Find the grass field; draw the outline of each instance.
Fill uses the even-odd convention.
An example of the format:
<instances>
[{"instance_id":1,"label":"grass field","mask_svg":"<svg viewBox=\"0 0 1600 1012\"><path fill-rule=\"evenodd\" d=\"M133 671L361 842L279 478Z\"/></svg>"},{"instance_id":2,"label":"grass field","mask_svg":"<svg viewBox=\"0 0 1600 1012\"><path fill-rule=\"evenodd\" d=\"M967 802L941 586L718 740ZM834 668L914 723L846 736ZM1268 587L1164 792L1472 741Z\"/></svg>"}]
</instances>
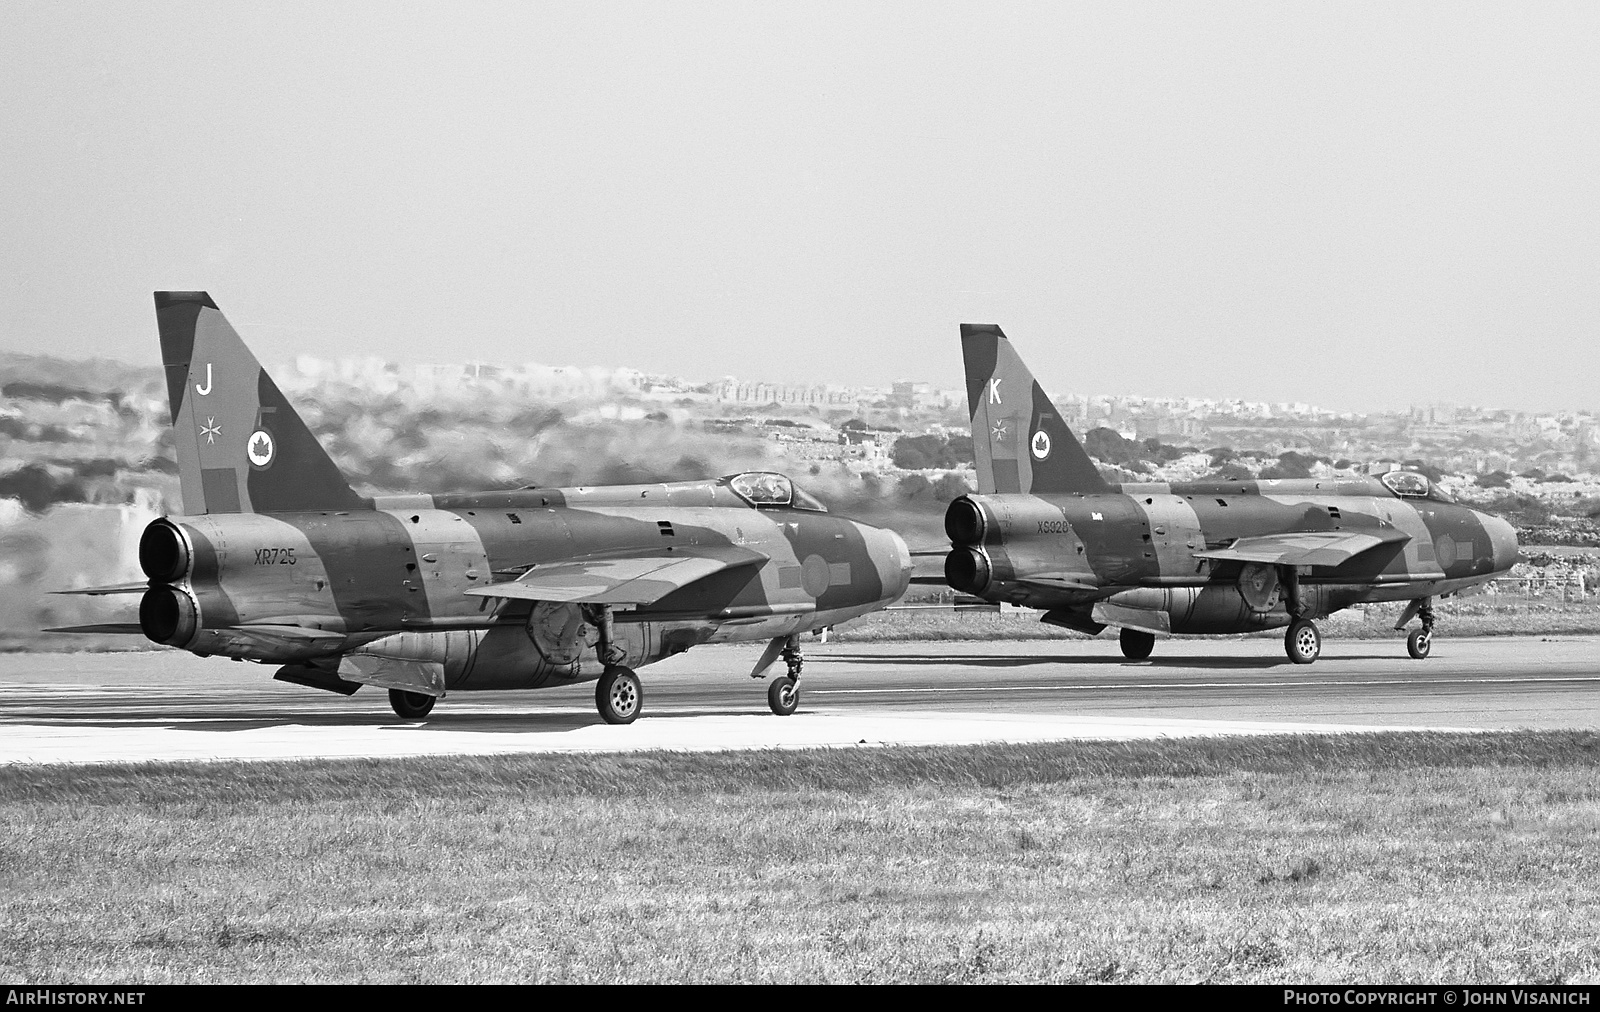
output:
<instances>
[{"instance_id":1,"label":"grass field","mask_svg":"<svg viewBox=\"0 0 1600 1012\"><path fill-rule=\"evenodd\" d=\"M906 981L1594 981L1600 974L1594 927L1600 906L1600 736L1583 733L1413 734L817 751L0 770L0 977L21 981Z\"/></svg>"}]
</instances>

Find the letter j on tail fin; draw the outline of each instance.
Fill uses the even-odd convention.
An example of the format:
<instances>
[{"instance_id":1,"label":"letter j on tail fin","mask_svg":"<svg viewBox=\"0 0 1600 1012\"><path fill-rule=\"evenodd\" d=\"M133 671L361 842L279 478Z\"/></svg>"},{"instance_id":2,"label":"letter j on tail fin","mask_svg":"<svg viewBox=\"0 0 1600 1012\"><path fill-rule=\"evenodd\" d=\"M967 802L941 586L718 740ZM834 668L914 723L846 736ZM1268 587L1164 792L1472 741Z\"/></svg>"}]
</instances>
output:
<instances>
[{"instance_id":1,"label":"letter j on tail fin","mask_svg":"<svg viewBox=\"0 0 1600 1012\"><path fill-rule=\"evenodd\" d=\"M1091 494L1115 491L1100 475L1094 463L998 326L990 324L961 324L961 337L977 470L979 493Z\"/></svg>"}]
</instances>

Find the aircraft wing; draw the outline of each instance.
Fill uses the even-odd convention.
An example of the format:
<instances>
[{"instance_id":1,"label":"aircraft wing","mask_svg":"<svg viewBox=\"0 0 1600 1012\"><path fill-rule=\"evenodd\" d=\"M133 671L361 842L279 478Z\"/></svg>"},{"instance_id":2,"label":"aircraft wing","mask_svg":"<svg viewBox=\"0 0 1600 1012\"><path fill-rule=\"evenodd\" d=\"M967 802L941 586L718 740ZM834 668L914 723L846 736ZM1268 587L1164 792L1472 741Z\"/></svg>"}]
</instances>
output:
<instances>
[{"instance_id":1,"label":"aircraft wing","mask_svg":"<svg viewBox=\"0 0 1600 1012\"><path fill-rule=\"evenodd\" d=\"M142 593L150 588L150 581L141 581L134 583L66 590L50 591L55 595L74 595L97 596L138 593Z\"/></svg>"},{"instance_id":2,"label":"aircraft wing","mask_svg":"<svg viewBox=\"0 0 1600 1012\"><path fill-rule=\"evenodd\" d=\"M143 634L143 629L139 623L102 623L86 625L47 628L40 631L48 633L73 634Z\"/></svg>"},{"instance_id":3,"label":"aircraft wing","mask_svg":"<svg viewBox=\"0 0 1600 1012\"><path fill-rule=\"evenodd\" d=\"M1365 552L1381 545L1402 543L1410 539L1409 535L1392 528L1375 532L1335 531L1299 532L1239 538L1229 547L1194 552L1196 558L1310 566L1337 566Z\"/></svg>"},{"instance_id":4,"label":"aircraft wing","mask_svg":"<svg viewBox=\"0 0 1600 1012\"><path fill-rule=\"evenodd\" d=\"M680 546L587 556L539 564L513 581L465 591L470 596L521 600L644 605L652 603L674 591L726 569L765 563L769 557L763 553L738 546Z\"/></svg>"},{"instance_id":5,"label":"aircraft wing","mask_svg":"<svg viewBox=\"0 0 1600 1012\"><path fill-rule=\"evenodd\" d=\"M949 546L934 548L922 548L910 550L913 565L910 584L946 586L947 580L944 571L944 562L951 550Z\"/></svg>"},{"instance_id":6,"label":"aircraft wing","mask_svg":"<svg viewBox=\"0 0 1600 1012\"><path fill-rule=\"evenodd\" d=\"M238 625L219 630L232 636L252 641L260 645L272 647L291 646L318 646L342 643L345 637L342 633L296 625L262 623ZM96 624L44 629L43 632L70 634L144 634L140 623L101 623Z\"/></svg>"}]
</instances>

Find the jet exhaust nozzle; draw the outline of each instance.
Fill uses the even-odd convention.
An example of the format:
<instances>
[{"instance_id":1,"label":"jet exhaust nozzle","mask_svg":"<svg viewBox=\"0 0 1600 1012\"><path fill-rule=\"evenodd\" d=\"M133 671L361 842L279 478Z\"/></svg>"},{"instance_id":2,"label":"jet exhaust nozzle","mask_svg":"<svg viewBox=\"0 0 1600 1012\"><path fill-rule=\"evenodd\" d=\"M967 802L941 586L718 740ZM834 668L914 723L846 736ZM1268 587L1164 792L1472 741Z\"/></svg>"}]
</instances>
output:
<instances>
[{"instance_id":1,"label":"jet exhaust nozzle","mask_svg":"<svg viewBox=\"0 0 1600 1012\"><path fill-rule=\"evenodd\" d=\"M177 526L165 518L160 518L147 525L141 537L139 547L139 561L142 570L149 579L158 582L171 582L181 579L188 571L191 560L191 552L187 540Z\"/></svg>"},{"instance_id":2,"label":"jet exhaust nozzle","mask_svg":"<svg viewBox=\"0 0 1600 1012\"><path fill-rule=\"evenodd\" d=\"M145 592L139 607L140 626L147 638L161 645L180 646L188 643L194 636L198 628L198 612L192 600L179 590L166 586L154 586Z\"/></svg>"},{"instance_id":3,"label":"jet exhaust nozzle","mask_svg":"<svg viewBox=\"0 0 1600 1012\"><path fill-rule=\"evenodd\" d=\"M982 507L968 496L961 496L952 501L947 509L944 521L945 532L953 545L972 545L982 543L987 530L987 520Z\"/></svg>"},{"instance_id":4,"label":"jet exhaust nozzle","mask_svg":"<svg viewBox=\"0 0 1600 1012\"><path fill-rule=\"evenodd\" d=\"M945 561L945 581L956 590L980 596L990 583L992 570L988 557L982 550L970 547L957 547L948 554Z\"/></svg>"}]
</instances>

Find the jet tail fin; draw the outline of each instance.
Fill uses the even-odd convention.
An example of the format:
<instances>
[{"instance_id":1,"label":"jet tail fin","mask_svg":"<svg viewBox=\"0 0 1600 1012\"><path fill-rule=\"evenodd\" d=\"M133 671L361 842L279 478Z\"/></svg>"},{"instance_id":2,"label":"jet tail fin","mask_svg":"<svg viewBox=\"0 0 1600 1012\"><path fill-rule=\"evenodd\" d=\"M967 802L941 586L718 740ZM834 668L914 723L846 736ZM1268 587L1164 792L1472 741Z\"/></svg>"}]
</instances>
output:
<instances>
[{"instance_id":1,"label":"jet tail fin","mask_svg":"<svg viewBox=\"0 0 1600 1012\"><path fill-rule=\"evenodd\" d=\"M206 292L155 292L154 296L185 514L284 511L361 508L368 503L353 491L329 456Z\"/></svg>"},{"instance_id":2,"label":"jet tail fin","mask_svg":"<svg viewBox=\"0 0 1600 1012\"><path fill-rule=\"evenodd\" d=\"M998 326L989 324L961 324L961 335L980 493L1090 494L1116 491L1101 476L1094 463Z\"/></svg>"}]
</instances>

